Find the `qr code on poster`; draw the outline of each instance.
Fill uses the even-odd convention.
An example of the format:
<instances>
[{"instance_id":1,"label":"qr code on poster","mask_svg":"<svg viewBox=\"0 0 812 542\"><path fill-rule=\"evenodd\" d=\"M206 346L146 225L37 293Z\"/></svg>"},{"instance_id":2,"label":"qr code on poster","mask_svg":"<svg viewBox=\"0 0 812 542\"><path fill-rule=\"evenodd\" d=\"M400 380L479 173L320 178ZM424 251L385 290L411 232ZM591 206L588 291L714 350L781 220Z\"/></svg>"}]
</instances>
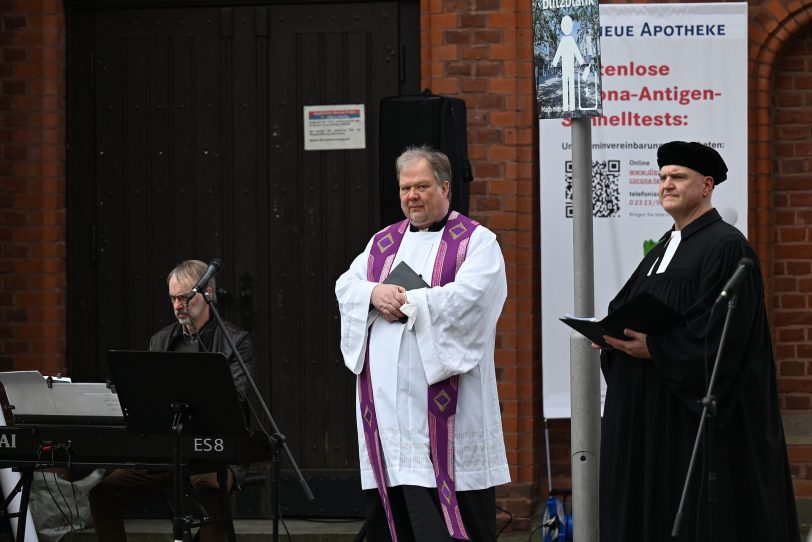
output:
<instances>
[{"instance_id":1,"label":"qr code on poster","mask_svg":"<svg viewBox=\"0 0 812 542\"><path fill-rule=\"evenodd\" d=\"M605 160L603 161L593 161L592 166L592 194L593 216L603 218L620 216L620 195L619 190L620 160ZM572 188L572 161L565 161L565 215L568 219L573 217Z\"/></svg>"}]
</instances>

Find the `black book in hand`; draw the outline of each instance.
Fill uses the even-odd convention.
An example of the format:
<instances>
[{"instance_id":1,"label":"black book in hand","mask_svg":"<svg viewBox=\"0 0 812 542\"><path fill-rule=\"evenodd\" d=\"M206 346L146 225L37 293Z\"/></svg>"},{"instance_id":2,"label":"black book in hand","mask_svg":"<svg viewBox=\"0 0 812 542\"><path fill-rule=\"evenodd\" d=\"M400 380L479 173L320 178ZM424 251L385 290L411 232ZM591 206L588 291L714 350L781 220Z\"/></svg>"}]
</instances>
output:
<instances>
[{"instance_id":1,"label":"black book in hand","mask_svg":"<svg viewBox=\"0 0 812 542\"><path fill-rule=\"evenodd\" d=\"M603 338L604 334L623 340L630 340L623 332L624 329L632 329L646 334L662 332L679 324L683 319L682 315L675 310L647 292L642 292L598 322L593 318L580 318L568 315L559 319L595 343L605 348L610 348Z\"/></svg>"},{"instance_id":2,"label":"black book in hand","mask_svg":"<svg viewBox=\"0 0 812 542\"><path fill-rule=\"evenodd\" d=\"M382 282L385 284L394 284L402 287L407 290L410 290L429 287L427 283L423 280L421 275L419 275L405 262L401 261Z\"/></svg>"},{"instance_id":3,"label":"black book in hand","mask_svg":"<svg viewBox=\"0 0 812 542\"><path fill-rule=\"evenodd\" d=\"M381 282L384 284L393 284L403 287L406 291L422 288L428 288L429 286L422 278L422 276L417 274L409 265L402 261L398 265L394 267L387 277ZM400 324L408 322L408 317L404 316L399 319ZM372 310L372 304L369 309Z\"/></svg>"}]
</instances>

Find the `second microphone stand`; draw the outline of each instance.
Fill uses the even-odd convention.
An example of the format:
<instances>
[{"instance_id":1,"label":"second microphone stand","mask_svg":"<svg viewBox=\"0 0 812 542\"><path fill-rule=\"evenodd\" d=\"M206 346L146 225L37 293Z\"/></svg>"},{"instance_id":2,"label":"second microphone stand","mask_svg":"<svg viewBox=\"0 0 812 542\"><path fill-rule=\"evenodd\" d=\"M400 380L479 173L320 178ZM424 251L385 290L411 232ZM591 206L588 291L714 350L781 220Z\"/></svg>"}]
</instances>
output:
<instances>
[{"instance_id":1,"label":"second microphone stand","mask_svg":"<svg viewBox=\"0 0 812 542\"><path fill-rule=\"evenodd\" d=\"M703 407L679 505L672 528L671 537L677 539L684 515L684 507L703 436L707 439L706 449L708 460L707 482L708 508L708 532L703 539L709 542L716 541L715 509L716 505L716 480L717 474L715 469L714 446L715 419L718 408L717 399L713 394L713 390L731 319L736 306L737 294L733 294L730 298L727 307L727 311L718 348L711 375L706 392L700 403Z\"/></svg>"},{"instance_id":2,"label":"second microphone stand","mask_svg":"<svg viewBox=\"0 0 812 542\"><path fill-rule=\"evenodd\" d=\"M280 431L245 364L233 340L227 331L215 303L207 291L201 293L215 318L218 326L223 333L237 360L253 393L261 407L272 429L272 433L268 437L272 452L271 465L271 502L273 525L272 542L278 542L279 532L278 525L281 514L279 491L280 449L284 451L295 473L308 501L313 501L314 497L307 482L304 478L287 444L285 437Z\"/></svg>"}]
</instances>

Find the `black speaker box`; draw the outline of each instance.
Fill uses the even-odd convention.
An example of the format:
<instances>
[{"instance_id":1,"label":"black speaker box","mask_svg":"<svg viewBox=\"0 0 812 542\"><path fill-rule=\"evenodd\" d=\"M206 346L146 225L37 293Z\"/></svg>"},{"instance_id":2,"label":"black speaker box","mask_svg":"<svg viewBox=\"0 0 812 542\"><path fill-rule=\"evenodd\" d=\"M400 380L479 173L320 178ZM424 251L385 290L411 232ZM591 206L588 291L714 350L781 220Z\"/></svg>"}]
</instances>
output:
<instances>
[{"instance_id":1,"label":"black speaker box","mask_svg":"<svg viewBox=\"0 0 812 542\"><path fill-rule=\"evenodd\" d=\"M456 98L434 95L427 90L420 95L386 97L381 100L380 115L380 172L379 183L381 228L404 218L401 208L395 166L396 159L408 146L428 145L448 155L452 170L451 193L451 209L468 214L470 183L474 180L467 152L467 112L464 100Z\"/></svg>"}]
</instances>

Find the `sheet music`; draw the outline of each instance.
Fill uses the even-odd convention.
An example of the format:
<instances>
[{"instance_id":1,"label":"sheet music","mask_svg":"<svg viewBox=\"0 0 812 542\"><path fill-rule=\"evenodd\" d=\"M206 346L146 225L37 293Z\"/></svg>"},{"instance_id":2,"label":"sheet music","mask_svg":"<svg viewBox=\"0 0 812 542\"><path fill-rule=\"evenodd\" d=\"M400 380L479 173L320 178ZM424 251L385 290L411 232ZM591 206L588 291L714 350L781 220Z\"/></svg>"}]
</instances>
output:
<instances>
[{"instance_id":1,"label":"sheet music","mask_svg":"<svg viewBox=\"0 0 812 542\"><path fill-rule=\"evenodd\" d=\"M58 411L52 397L48 392L47 382L39 371L14 371L0 373L0 384L4 388L3 409L6 414L6 423L11 424L15 421L8 418L9 407L12 416L16 418L21 415L48 416L58 415Z\"/></svg>"},{"instance_id":2,"label":"sheet music","mask_svg":"<svg viewBox=\"0 0 812 542\"><path fill-rule=\"evenodd\" d=\"M22 423L38 421L73 423L123 423L123 415L117 395L103 383L74 383L67 379L61 378L51 379L52 386L48 387L48 378L37 371L14 371L0 373L0 386L2 390L3 409L6 414L7 423ZM7 419L10 413L14 420Z\"/></svg>"},{"instance_id":3,"label":"sheet music","mask_svg":"<svg viewBox=\"0 0 812 542\"><path fill-rule=\"evenodd\" d=\"M110 389L104 383L55 383L50 391L54 403L58 411L62 413L68 413L74 416L108 416L124 418L117 395L112 393Z\"/></svg>"}]
</instances>

